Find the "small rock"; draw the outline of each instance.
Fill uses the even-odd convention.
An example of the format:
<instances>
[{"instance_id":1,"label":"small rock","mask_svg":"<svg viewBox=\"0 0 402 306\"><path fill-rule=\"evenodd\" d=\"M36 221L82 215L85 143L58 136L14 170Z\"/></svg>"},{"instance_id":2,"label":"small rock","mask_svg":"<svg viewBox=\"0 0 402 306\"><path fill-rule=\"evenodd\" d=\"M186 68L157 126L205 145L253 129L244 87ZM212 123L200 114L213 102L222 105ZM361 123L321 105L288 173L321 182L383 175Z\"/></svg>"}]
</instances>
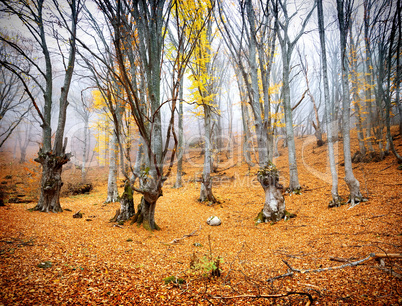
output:
<instances>
[{"instance_id":1,"label":"small rock","mask_svg":"<svg viewBox=\"0 0 402 306\"><path fill-rule=\"evenodd\" d=\"M213 226L217 226L221 225L221 219L216 216L212 216L208 218L206 222L207 222L208 225Z\"/></svg>"},{"instance_id":2,"label":"small rock","mask_svg":"<svg viewBox=\"0 0 402 306\"><path fill-rule=\"evenodd\" d=\"M73 218L82 218L83 216L83 214L79 211L73 215Z\"/></svg>"},{"instance_id":3,"label":"small rock","mask_svg":"<svg viewBox=\"0 0 402 306\"><path fill-rule=\"evenodd\" d=\"M52 262L48 261L44 261L46 262L42 262L36 266L40 267L38 268L42 268L44 269L52 267Z\"/></svg>"}]
</instances>

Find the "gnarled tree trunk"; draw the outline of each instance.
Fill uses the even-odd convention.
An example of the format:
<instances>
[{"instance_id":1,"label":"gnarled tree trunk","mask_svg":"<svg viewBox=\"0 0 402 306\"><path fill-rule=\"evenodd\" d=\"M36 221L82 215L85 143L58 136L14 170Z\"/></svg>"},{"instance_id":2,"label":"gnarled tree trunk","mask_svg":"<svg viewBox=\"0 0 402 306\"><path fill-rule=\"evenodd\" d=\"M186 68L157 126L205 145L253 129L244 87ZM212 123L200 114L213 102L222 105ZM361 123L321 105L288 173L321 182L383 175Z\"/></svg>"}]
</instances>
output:
<instances>
[{"instance_id":1,"label":"gnarled tree trunk","mask_svg":"<svg viewBox=\"0 0 402 306\"><path fill-rule=\"evenodd\" d=\"M41 193L38 204L35 206L34 210L45 212L63 212L59 201L61 188L63 184L61 177L62 171L62 166L67 163L70 159L70 154L55 155L51 152L45 152L45 153L40 150L37 158L34 160L42 165Z\"/></svg>"},{"instance_id":2,"label":"gnarled tree trunk","mask_svg":"<svg viewBox=\"0 0 402 306\"><path fill-rule=\"evenodd\" d=\"M138 206L138 208L137 212L134 217L132 223L142 224L144 228L150 231L155 230L160 230L160 227L156 224L155 220L155 216L156 200L150 200L154 198L153 195L148 201L144 198L148 196L144 194L145 195L141 198L141 202Z\"/></svg>"},{"instance_id":3,"label":"gnarled tree trunk","mask_svg":"<svg viewBox=\"0 0 402 306\"><path fill-rule=\"evenodd\" d=\"M279 174L277 169L274 164L270 163L267 167L260 169L257 174L257 178L264 190L265 194L265 201L263 210L260 213L257 218L257 222L276 222L282 219L285 215L285 201L280 189L282 189L278 182L279 180Z\"/></svg>"},{"instance_id":4,"label":"gnarled tree trunk","mask_svg":"<svg viewBox=\"0 0 402 306\"><path fill-rule=\"evenodd\" d=\"M129 181L126 181L123 194L122 195L120 199L120 210L119 214L115 217L113 221L119 222L120 221L125 221L131 218L135 213L133 198L133 191L132 189Z\"/></svg>"}]
</instances>

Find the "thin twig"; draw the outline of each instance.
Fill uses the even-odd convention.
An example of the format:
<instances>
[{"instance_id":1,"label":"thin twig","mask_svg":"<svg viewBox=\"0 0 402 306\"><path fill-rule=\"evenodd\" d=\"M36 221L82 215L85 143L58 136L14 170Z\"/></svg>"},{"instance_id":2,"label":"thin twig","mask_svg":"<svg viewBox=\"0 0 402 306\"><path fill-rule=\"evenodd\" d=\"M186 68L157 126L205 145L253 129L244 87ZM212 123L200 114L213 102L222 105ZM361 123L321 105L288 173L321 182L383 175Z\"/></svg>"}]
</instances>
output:
<instances>
[{"instance_id":1,"label":"thin twig","mask_svg":"<svg viewBox=\"0 0 402 306\"><path fill-rule=\"evenodd\" d=\"M161 242L162 243L166 245L171 244L175 244L186 238L193 236L197 236L196 232L199 230L201 230L201 224L200 227L189 234L186 234L184 235L180 238L176 238L171 241L167 243Z\"/></svg>"},{"instance_id":2,"label":"thin twig","mask_svg":"<svg viewBox=\"0 0 402 306\"><path fill-rule=\"evenodd\" d=\"M388 166L380 170L379 172L381 172L389 168L397 162L395 161L393 162Z\"/></svg>"},{"instance_id":3,"label":"thin twig","mask_svg":"<svg viewBox=\"0 0 402 306\"><path fill-rule=\"evenodd\" d=\"M333 270L342 269L346 267L349 267L356 266L366 261L373 259L373 258L377 256L373 253L370 254L370 255L363 259L345 264L340 266L331 267L325 268L315 269L303 270L295 269L288 263L284 260L282 260L289 268L291 271L300 273L304 274L305 273L315 273Z\"/></svg>"},{"instance_id":4,"label":"thin twig","mask_svg":"<svg viewBox=\"0 0 402 306\"><path fill-rule=\"evenodd\" d=\"M276 276L271 278L267 280L267 282L271 282L278 279L283 278L290 276L293 276L294 274L294 272L288 272L288 273Z\"/></svg>"},{"instance_id":5,"label":"thin twig","mask_svg":"<svg viewBox=\"0 0 402 306\"><path fill-rule=\"evenodd\" d=\"M308 297L309 301L306 305L312 305L310 304L314 302L313 298L311 294L306 292L300 292L290 291L284 294L280 294L262 295L246 295L226 296L212 296L212 298L217 299L228 299L247 298L262 298L271 299L281 298L292 295L303 295Z\"/></svg>"}]
</instances>

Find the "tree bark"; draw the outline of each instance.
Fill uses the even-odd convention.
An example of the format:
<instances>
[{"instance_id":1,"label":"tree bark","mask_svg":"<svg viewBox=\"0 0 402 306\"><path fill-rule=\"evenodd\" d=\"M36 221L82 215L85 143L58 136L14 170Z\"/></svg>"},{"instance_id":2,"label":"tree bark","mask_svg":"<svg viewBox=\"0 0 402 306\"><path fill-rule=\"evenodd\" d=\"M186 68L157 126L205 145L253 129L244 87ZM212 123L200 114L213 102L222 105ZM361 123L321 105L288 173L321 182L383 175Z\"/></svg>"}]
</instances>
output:
<instances>
[{"instance_id":1,"label":"tree bark","mask_svg":"<svg viewBox=\"0 0 402 306\"><path fill-rule=\"evenodd\" d=\"M351 207L362 200L362 196L360 192L360 185L353 173L350 145L350 98L348 78L349 74L348 60L346 50L347 33L349 26L349 22L350 15L345 16L344 7L344 0L337 0L337 8L339 25L340 35L340 39L342 71L342 99L343 113L342 120L343 118L342 127L343 145L344 159L345 177L344 179L350 191L350 199ZM345 9L350 13L349 6ZM349 0L347 4L350 5Z\"/></svg>"},{"instance_id":2,"label":"tree bark","mask_svg":"<svg viewBox=\"0 0 402 306\"><path fill-rule=\"evenodd\" d=\"M246 11L249 25L250 29L249 50L249 60L251 80L251 99L250 103L254 116L258 148L259 164L260 167L265 167L269 163L268 156L268 152L267 125L263 121L263 116L261 110L259 89L258 80L257 53L257 47L254 10L253 9L251 0L246 0Z\"/></svg>"},{"instance_id":3,"label":"tree bark","mask_svg":"<svg viewBox=\"0 0 402 306\"><path fill-rule=\"evenodd\" d=\"M395 88L396 94L396 103L398 107L399 113L399 133L402 138L402 104L400 100L400 94L401 72L400 53L402 48L401 43L402 45L402 23L401 18L402 20L401 11L402 9L401 0L398 0L397 9L397 20L399 20L398 25L397 23L398 31L397 39L396 60L396 81L395 79L396 87L395 85L396 89Z\"/></svg>"},{"instance_id":4,"label":"tree bark","mask_svg":"<svg viewBox=\"0 0 402 306\"><path fill-rule=\"evenodd\" d=\"M373 140L371 132L372 126L373 117L372 100L372 83L373 77L372 70L371 49L369 33L370 27L370 14L371 0L364 0L364 31L365 53L366 57L365 62L365 100L367 109L366 124L366 139L369 151L372 155L374 153L374 149L372 143Z\"/></svg>"},{"instance_id":5,"label":"tree bark","mask_svg":"<svg viewBox=\"0 0 402 306\"><path fill-rule=\"evenodd\" d=\"M212 182L210 174L211 174L211 135L211 115L210 106L204 104L204 130L205 134L204 139L204 160L203 175L202 179L201 186L199 201L201 202L208 201L212 203L216 203L217 201L212 192Z\"/></svg>"},{"instance_id":6,"label":"tree bark","mask_svg":"<svg viewBox=\"0 0 402 306\"><path fill-rule=\"evenodd\" d=\"M125 184L124 191L121 197L120 198L120 213L116 218L114 221L118 222L123 221L129 220L135 213L133 197L133 191L132 189L129 181L126 181Z\"/></svg>"},{"instance_id":7,"label":"tree bark","mask_svg":"<svg viewBox=\"0 0 402 306\"><path fill-rule=\"evenodd\" d=\"M141 199L141 203L138 206L137 212L134 216L132 223L136 223L140 225L142 224L144 228L150 231L156 230L160 230L160 227L156 224L155 219L155 215L156 201L146 201L144 195Z\"/></svg>"},{"instance_id":8,"label":"tree bark","mask_svg":"<svg viewBox=\"0 0 402 306\"><path fill-rule=\"evenodd\" d=\"M117 167L118 161L118 149L119 151L117 137L114 131L111 140L109 160L109 172L108 177L107 198L105 202L106 203L117 202L119 199L117 181L118 165Z\"/></svg>"},{"instance_id":9,"label":"tree bark","mask_svg":"<svg viewBox=\"0 0 402 306\"><path fill-rule=\"evenodd\" d=\"M257 218L257 222L276 222L280 220L284 217L285 213L285 201L283 196L281 192L281 187L278 182L279 180L279 174L277 168L271 163L266 167L259 170L257 174L257 178L264 190L265 194L265 200L264 207L262 211Z\"/></svg>"},{"instance_id":10,"label":"tree bark","mask_svg":"<svg viewBox=\"0 0 402 306\"><path fill-rule=\"evenodd\" d=\"M356 46L353 38L352 31L350 31L350 59L352 70L351 74L352 84L352 91L354 106L356 110L357 116L357 132L359 145L359 149L360 153L364 158L366 154L366 148L364 138L364 134L362 120L362 114L360 106L361 100L358 91L357 67L357 61Z\"/></svg>"},{"instance_id":11,"label":"tree bark","mask_svg":"<svg viewBox=\"0 0 402 306\"><path fill-rule=\"evenodd\" d=\"M178 141L177 160L177 164L176 181L174 185L175 188L179 188L183 186L182 183L183 161L184 147L184 142L183 113L183 79L184 81L183 77L180 81L179 98L178 119Z\"/></svg>"},{"instance_id":12,"label":"tree bark","mask_svg":"<svg viewBox=\"0 0 402 306\"><path fill-rule=\"evenodd\" d=\"M332 179L332 186L331 191L332 197L332 201L330 205L340 206L340 198L338 192L338 176L336 166L334 151L334 143L335 141L334 132L336 125L336 120L333 115L332 111L334 106L330 103L328 77L327 62L325 41L325 37L324 18L323 13L322 0L317 0L317 9L319 30L321 50L322 66L323 73L324 91L325 108L326 110L325 115L327 126L327 131L328 153L330 168Z\"/></svg>"},{"instance_id":13,"label":"tree bark","mask_svg":"<svg viewBox=\"0 0 402 306\"><path fill-rule=\"evenodd\" d=\"M281 47L282 59L282 73L283 77L282 80L283 84L282 89L283 104L284 108L286 127L286 137L288 148L288 154L289 172L290 176L289 181L289 188L291 191L300 189L297 166L295 142L294 139L293 122L290 95L290 63L293 51L296 44L303 34L308 21L310 18L315 8L315 3L314 5L305 18L300 29L295 35L294 39L291 42L289 35L289 26L291 18L296 14L289 16L286 7L287 3L280 0L276 1L272 0L272 4L274 8L275 26L275 31ZM283 23L279 18L279 4L282 9L284 18Z\"/></svg>"},{"instance_id":14,"label":"tree bark","mask_svg":"<svg viewBox=\"0 0 402 306\"><path fill-rule=\"evenodd\" d=\"M55 155L51 152L44 152L40 150L37 158L34 160L42 165L41 192L38 204L35 206L34 210L45 212L61 212L63 211L60 204L60 194L61 188L63 184L61 177L62 170L62 166L67 163L70 159L70 154Z\"/></svg>"},{"instance_id":15,"label":"tree bark","mask_svg":"<svg viewBox=\"0 0 402 306\"><path fill-rule=\"evenodd\" d=\"M292 110L290 104L290 89L289 78L290 70L289 63L290 59L283 48L281 52L286 54L282 56L283 64L283 102L285 115L286 129L286 140L288 148L289 177L289 187L290 191L301 189L299 184L297 164L296 155L296 150L294 138Z\"/></svg>"}]
</instances>

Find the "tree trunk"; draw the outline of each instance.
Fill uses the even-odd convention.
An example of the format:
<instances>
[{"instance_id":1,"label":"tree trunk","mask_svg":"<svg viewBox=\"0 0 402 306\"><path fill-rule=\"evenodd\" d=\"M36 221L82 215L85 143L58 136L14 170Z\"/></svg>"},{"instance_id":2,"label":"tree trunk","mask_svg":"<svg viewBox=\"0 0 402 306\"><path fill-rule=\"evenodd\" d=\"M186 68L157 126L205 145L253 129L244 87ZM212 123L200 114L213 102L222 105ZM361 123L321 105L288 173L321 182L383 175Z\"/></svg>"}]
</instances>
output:
<instances>
[{"instance_id":1,"label":"tree trunk","mask_svg":"<svg viewBox=\"0 0 402 306\"><path fill-rule=\"evenodd\" d=\"M20 158L19 163L22 164L26 162L26 147L22 146L20 146Z\"/></svg>"},{"instance_id":2,"label":"tree trunk","mask_svg":"<svg viewBox=\"0 0 402 306\"><path fill-rule=\"evenodd\" d=\"M283 99L285 115L286 129L286 140L288 147L288 152L289 174L290 174L289 181L289 187L290 191L298 190L300 187L298 176L297 162L296 157L296 152L293 127L292 110L290 103L290 94L289 77L290 71L288 58L285 54L282 58L285 59L283 65ZM286 52L283 49L282 52Z\"/></svg>"},{"instance_id":3,"label":"tree trunk","mask_svg":"<svg viewBox=\"0 0 402 306\"><path fill-rule=\"evenodd\" d=\"M349 16L344 16L343 0L337 0L338 20L339 22L341 55L342 69L342 94L343 102L342 100L343 112L342 132L343 140L344 163L345 171L345 181L349 188L350 194L350 199L351 207L362 200L362 196L360 192L360 185L357 179L355 178L353 173L350 144L350 98L348 77L349 73L348 60L346 50L347 32L349 25L345 20L349 20Z\"/></svg>"},{"instance_id":4,"label":"tree trunk","mask_svg":"<svg viewBox=\"0 0 402 306\"><path fill-rule=\"evenodd\" d=\"M178 139L177 160L177 164L176 181L174 185L174 188L179 188L183 186L182 183L183 162L184 144L184 138L183 117L183 79L184 81L183 77L180 82L179 98L178 119Z\"/></svg>"},{"instance_id":5,"label":"tree trunk","mask_svg":"<svg viewBox=\"0 0 402 306\"><path fill-rule=\"evenodd\" d=\"M138 206L137 212L134 217L132 223L142 224L144 228L150 231L156 230L160 230L160 228L155 222L154 216L155 214L156 201L149 202L145 200L145 195L141 198L141 202Z\"/></svg>"},{"instance_id":6,"label":"tree trunk","mask_svg":"<svg viewBox=\"0 0 402 306\"><path fill-rule=\"evenodd\" d=\"M249 167L249 168L255 166L251 159L251 155L250 150L251 152L250 140L251 136L250 135L250 130L249 128L250 126L248 108L247 98L245 93L244 84L240 71L236 68L236 75L239 92L240 96L241 104L241 109L242 121L243 133L244 139L243 137L242 153L245 160Z\"/></svg>"},{"instance_id":7,"label":"tree trunk","mask_svg":"<svg viewBox=\"0 0 402 306\"><path fill-rule=\"evenodd\" d=\"M111 139L110 151L109 160L109 170L108 179L107 198L105 202L106 203L117 202L119 199L117 183L118 163L118 142L117 137L113 131L113 135Z\"/></svg>"},{"instance_id":8,"label":"tree trunk","mask_svg":"<svg viewBox=\"0 0 402 306\"><path fill-rule=\"evenodd\" d=\"M364 138L364 134L362 120L362 115L360 106L361 100L358 92L357 65L356 63L357 61L356 47L353 39L352 30L350 36L350 55L351 69L352 91L354 106L356 110L357 116L357 133L360 153L364 158L366 154L366 150Z\"/></svg>"},{"instance_id":9,"label":"tree trunk","mask_svg":"<svg viewBox=\"0 0 402 306\"><path fill-rule=\"evenodd\" d=\"M285 117L286 129L286 140L288 147L288 154L289 172L290 176L289 181L289 188L291 191L300 189L297 166L295 142L294 137L292 112L290 94L290 72L291 74L290 64L293 50L297 42L303 34L308 21L315 8L315 4L304 19L300 30L295 34L295 38L291 42L289 35L289 26L291 17L288 16L287 13L283 15L284 21L279 21L279 5L286 11L287 1L276 1L272 0L273 9L275 20L275 31L281 47L282 59L282 80L283 84L282 89L282 94Z\"/></svg>"},{"instance_id":10,"label":"tree trunk","mask_svg":"<svg viewBox=\"0 0 402 306\"><path fill-rule=\"evenodd\" d=\"M395 15L393 22L389 40L389 46L387 66L387 89L386 93L384 97L386 108L386 123L387 133L386 131L387 139L387 153L389 148L390 148L393 153L398 160L399 163L402 163L402 156L399 155L395 148L392 137L391 133L390 122L391 96L390 91L391 93L391 80L392 74L391 59L393 56L393 49L392 47L394 43L397 31L397 21L399 25L399 28L402 21L398 18L399 22L397 20ZM397 44L397 50L398 54L400 50L400 40ZM399 63L399 53L397 56L397 66ZM395 82L399 83L398 77L400 76L396 76ZM399 99L399 92L397 92L396 99ZM396 90L399 90L399 84L396 86ZM400 17L400 12L395 13ZM400 0L398 0L398 6L400 6ZM395 103L399 104L399 100ZM400 71L397 69L398 73Z\"/></svg>"},{"instance_id":11,"label":"tree trunk","mask_svg":"<svg viewBox=\"0 0 402 306\"><path fill-rule=\"evenodd\" d=\"M253 167L255 165L254 164L251 159L251 152L250 154L251 148L250 141L251 135L250 137L249 122L248 106L245 101L245 100L242 99L241 106L242 117L243 131L244 138L243 143L243 156L246 162L249 166L249 167Z\"/></svg>"},{"instance_id":12,"label":"tree trunk","mask_svg":"<svg viewBox=\"0 0 402 306\"><path fill-rule=\"evenodd\" d=\"M332 179L332 190L331 188L332 200L329 206L340 206L341 200L338 193L338 176L337 172L334 152L334 148L336 125L336 120L332 111L333 109L333 104L330 102L329 91L327 64L326 50L325 41L324 18L323 13L322 0L317 0L317 9L319 29L320 40L321 50L322 66L323 74L324 90L325 110L325 115L327 126L327 131L328 153L330 168Z\"/></svg>"},{"instance_id":13,"label":"tree trunk","mask_svg":"<svg viewBox=\"0 0 402 306\"><path fill-rule=\"evenodd\" d=\"M365 67L365 99L366 105L367 111L366 109L367 114L366 119L366 139L368 147L370 153L375 152L373 147L372 142L373 141L371 132L372 126L372 120L373 115L372 104L372 80L373 80L371 60L371 50L369 34L368 32L370 27L369 22L370 15L366 7L366 2L365 0L364 11L365 11L364 16L365 16L364 21L364 28L365 38L364 36L365 44L365 56L366 54L365 64L364 69Z\"/></svg>"},{"instance_id":14,"label":"tree trunk","mask_svg":"<svg viewBox=\"0 0 402 306\"><path fill-rule=\"evenodd\" d=\"M86 180L86 175L87 171L86 167L87 155L88 147L88 143L89 135L88 137L89 132L88 121L85 121L84 132L84 140L82 158L81 179L84 184Z\"/></svg>"},{"instance_id":15,"label":"tree trunk","mask_svg":"<svg viewBox=\"0 0 402 306\"><path fill-rule=\"evenodd\" d=\"M376 139L378 143L379 149L379 155L381 161L385 158L385 151L383 143L383 131L385 126L384 123L385 119L383 105L383 101L385 97L382 86L378 85L375 94L376 110L377 108L376 116L375 133ZM385 76L384 65L379 65L377 73L377 84L383 84ZM385 58L384 52L381 48L381 46L378 46L378 58L379 56L378 63L385 63Z\"/></svg>"},{"instance_id":16,"label":"tree trunk","mask_svg":"<svg viewBox=\"0 0 402 306\"><path fill-rule=\"evenodd\" d=\"M265 200L264 207L262 211L257 217L257 222L276 222L280 220L284 217L285 213L285 201L283 196L281 192L281 187L278 183L279 179L279 174L277 168L271 163L266 167L259 170L257 174L257 178L264 190L265 194Z\"/></svg>"},{"instance_id":17,"label":"tree trunk","mask_svg":"<svg viewBox=\"0 0 402 306\"><path fill-rule=\"evenodd\" d=\"M210 137L211 131L211 116L209 106L204 104L204 126L205 130L204 147L204 161L203 176L202 180L199 201L201 202L208 201L212 203L216 203L217 202L212 192L212 181L210 176L211 172L211 141Z\"/></svg>"},{"instance_id":18,"label":"tree trunk","mask_svg":"<svg viewBox=\"0 0 402 306\"><path fill-rule=\"evenodd\" d=\"M61 177L62 170L62 166L67 163L70 159L70 154L62 154L60 157L50 152L45 152L45 153L40 150L37 158L34 160L42 165L41 191L38 204L35 206L34 210L45 212L61 212L63 211L60 204L60 194L61 188L63 184Z\"/></svg>"},{"instance_id":19,"label":"tree trunk","mask_svg":"<svg viewBox=\"0 0 402 306\"><path fill-rule=\"evenodd\" d=\"M250 26L249 53L249 60L251 81L250 100L251 98L250 105L251 105L254 117L256 134L257 138L258 158L260 167L264 167L268 165L268 145L266 124L264 124L260 101L259 86L258 77L257 54L257 47L255 23L255 17L253 8L251 0L247 0L246 3L246 8L249 26ZM247 75L244 79L245 82L247 82Z\"/></svg>"},{"instance_id":20,"label":"tree trunk","mask_svg":"<svg viewBox=\"0 0 402 306\"><path fill-rule=\"evenodd\" d=\"M118 216L117 215L114 221L118 222L122 221L125 221L131 218L135 213L133 198L133 191L132 189L129 181L126 181L125 184L124 191L120 199L120 212Z\"/></svg>"},{"instance_id":21,"label":"tree trunk","mask_svg":"<svg viewBox=\"0 0 402 306\"><path fill-rule=\"evenodd\" d=\"M399 20L397 27L398 27L397 45L396 54L396 77L395 84L396 98L396 103L398 107L399 113L399 133L402 138L402 104L400 100L400 92L401 74L400 53L402 48L401 43L402 45L402 30L401 11L402 9L400 0L398 0L397 9L397 13L398 15L397 20Z\"/></svg>"}]
</instances>

